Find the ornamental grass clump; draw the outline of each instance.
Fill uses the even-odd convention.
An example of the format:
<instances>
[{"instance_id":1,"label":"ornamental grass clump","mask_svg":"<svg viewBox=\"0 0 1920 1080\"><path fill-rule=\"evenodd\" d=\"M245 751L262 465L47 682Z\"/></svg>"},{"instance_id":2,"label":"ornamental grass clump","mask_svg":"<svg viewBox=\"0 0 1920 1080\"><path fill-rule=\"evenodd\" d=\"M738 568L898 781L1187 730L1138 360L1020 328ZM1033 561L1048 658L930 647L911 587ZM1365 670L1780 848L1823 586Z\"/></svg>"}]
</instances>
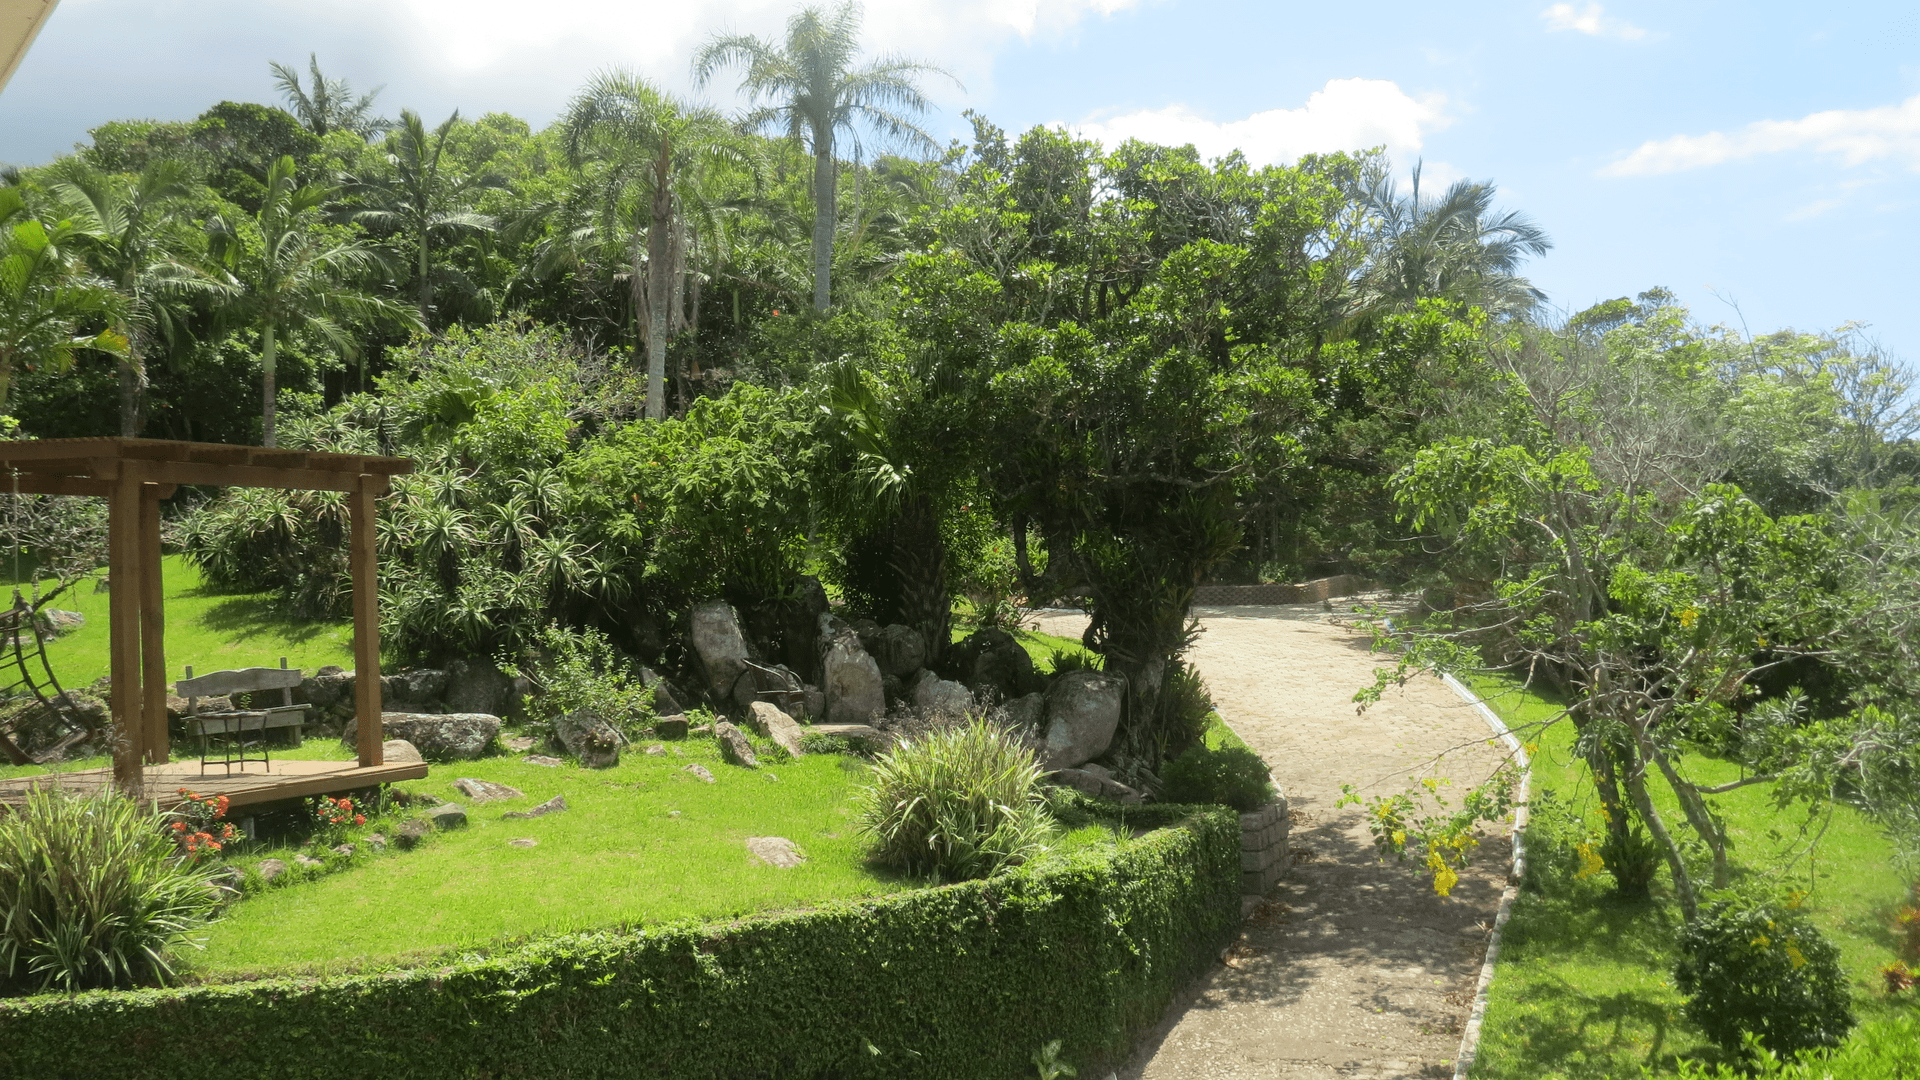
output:
<instances>
[{"instance_id":1,"label":"ornamental grass clump","mask_svg":"<svg viewBox=\"0 0 1920 1080\"><path fill-rule=\"evenodd\" d=\"M166 983L174 974L174 955L213 914L219 896L211 867L181 856L160 815L116 794L81 796L36 787L22 807L0 817L0 992L73 991Z\"/></svg>"},{"instance_id":2,"label":"ornamental grass clump","mask_svg":"<svg viewBox=\"0 0 1920 1080\"><path fill-rule=\"evenodd\" d=\"M977 717L968 723L903 741L877 758L872 767L873 784L860 794L859 826L873 841L873 861L911 873L955 881L984 877L1021 863L1041 852L1054 825L1040 782L1042 771L1032 751L1013 733Z\"/></svg>"}]
</instances>

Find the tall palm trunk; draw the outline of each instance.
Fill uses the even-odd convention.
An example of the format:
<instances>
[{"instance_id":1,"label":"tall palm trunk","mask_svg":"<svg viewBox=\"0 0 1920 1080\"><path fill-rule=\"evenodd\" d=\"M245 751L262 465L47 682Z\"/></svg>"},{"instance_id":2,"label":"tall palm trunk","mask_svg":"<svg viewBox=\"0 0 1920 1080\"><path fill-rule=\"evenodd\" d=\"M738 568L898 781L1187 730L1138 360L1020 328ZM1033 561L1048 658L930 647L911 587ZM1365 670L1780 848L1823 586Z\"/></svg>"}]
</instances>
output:
<instances>
[{"instance_id":1,"label":"tall palm trunk","mask_svg":"<svg viewBox=\"0 0 1920 1080\"><path fill-rule=\"evenodd\" d=\"M145 399L148 381L145 363L144 342L137 330L124 332L127 339L127 353L117 361L120 403L120 430L123 437L132 438L139 437L145 421Z\"/></svg>"},{"instance_id":2,"label":"tall palm trunk","mask_svg":"<svg viewBox=\"0 0 1920 1080\"><path fill-rule=\"evenodd\" d=\"M944 542L933 504L921 493L907 495L892 525L891 568L898 579L900 620L923 634L929 667L940 661L951 638L951 599L947 586Z\"/></svg>"},{"instance_id":3,"label":"tall palm trunk","mask_svg":"<svg viewBox=\"0 0 1920 1080\"><path fill-rule=\"evenodd\" d=\"M816 148L814 173L815 217L812 239L815 309L824 312L829 306L832 249L837 212L837 171L833 156L830 132L825 138L816 133L814 144Z\"/></svg>"},{"instance_id":4,"label":"tall palm trunk","mask_svg":"<svg viewBox=\"0 0 1920 1080\"><path fill-rule=\"evenodd\" d=\"M646 408L648 418L659 420L665 417L665 399L664 390L671 293L672 255L670 248L672 196L669 184L670 168L670 142L663 136L656 164L648 242L648 372Z\"/></svg>"},{"instance_id":5,"label":"tall palm trunk","mask_svg":"<svg viewBox=\"0 0 1920 1080\"><path fill-rule=\"evenodd\" d=\"M263 427L262 446L272 449L276 446L276 420L275 407L276 385L276 336L274 323L269 319L262 328L263 402Z\"/></svg>"},{"instance_id":6,"label":"tall palm trunk","mask_svg":"<svg viewBox=\"0 0 1920 1080\"><path fill-rule=\"evenodd\" d=\"M427 228L423 225L419 241L418 264L418 275L420 280L418 305L421 324L430 331L429 316L432 298L432 290L429 274L429 237Z\"/></svg>"}]
</instances>

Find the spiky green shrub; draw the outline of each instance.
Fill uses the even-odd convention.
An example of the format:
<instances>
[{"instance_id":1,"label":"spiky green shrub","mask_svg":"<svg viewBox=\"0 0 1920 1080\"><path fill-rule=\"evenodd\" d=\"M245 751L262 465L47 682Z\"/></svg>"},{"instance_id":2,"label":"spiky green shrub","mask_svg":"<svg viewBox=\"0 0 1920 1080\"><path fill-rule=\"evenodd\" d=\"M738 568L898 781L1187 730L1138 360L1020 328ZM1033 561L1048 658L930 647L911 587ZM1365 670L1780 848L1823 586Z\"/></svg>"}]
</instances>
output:
<instances>
[{"instance_id":1,"label":"spiky green shrub","mask_svg":"<svg viewBox=\"0 0 1920 1080\"><path fill-rule=\"evenodd\" d=\"M873 784L862 792L857 816L860 828L873 839L872 858L882 865L950 881L979 878L1024 861L1040 851L1054 824L1040 784L1042 771L1032 751L1007 730L977 718L968 723L903 741L877 758L872 767Z\"/></svg>"},{"instance_id":2,"label":"spiky green shrub","mask_svg":"<svg viewBox=\"0 0 1920 1080\"><path fill-rule=\"evenodd\" d=\"M179 858L174 843L162 834L162 817L119 795L78 796L47 788L35 788L23 807L0 817L0 992L113 988L164 983L174 975L174 954L213 915L218 895L210 867Z\"/></svg>"}]
</instances>

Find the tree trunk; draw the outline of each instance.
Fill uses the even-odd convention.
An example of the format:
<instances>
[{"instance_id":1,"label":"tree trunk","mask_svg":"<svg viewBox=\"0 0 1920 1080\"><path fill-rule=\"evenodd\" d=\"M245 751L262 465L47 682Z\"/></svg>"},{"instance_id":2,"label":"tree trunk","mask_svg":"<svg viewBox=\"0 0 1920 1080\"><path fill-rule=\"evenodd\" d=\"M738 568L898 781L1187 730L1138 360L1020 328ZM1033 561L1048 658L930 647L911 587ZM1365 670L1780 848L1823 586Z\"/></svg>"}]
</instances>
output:
<instances>
[{"instance_id":1,"label":"tree trunk","mask_svg":"<svg viewBox=\"0 0 1920 1080\"><path fill-rule=\"evenodd\" d=\"M928 666L933 666L942 656L951 639L951 602L945 575L945 552L939 522L930 503L921 495L907 495L893 524L891 567L897 579L901 621L921 632L926 642Z\"/></svg>"},{"instance_id":2,"label":"tree trunk","mask_svg":"<svg viewBox=\"0 0 1920 1080\"><path fill-rule=\"evenodd\" d=\"M429 275L429 237L424 225L419 241L418 267L419 283L419 314L422 325L430 330L430 315L432 296L432 290Z\"/></svg>"},{"instance_id":3,"label":"tree trunk","mask_svg":"<svg viewBox=\"0 0 1920 1080\"><path fill-rule=\"evenodd\" d=\"M647 350L648 354L646 412L648 418L658 420L665 417L665 392L666 355L670 313L672 260L670 250L672 195L669 185L670 143L663 137L656 165L648 243L647 293L648 307Z\"/></svg>"},{"instance_id":4,"label":"tree trunk","mask_svg":"<svg viewBox=\"0 0 1920 1080\"><path fill-rule=\"evenodd\" d=\"M1636 761L1626 771L1626 783L1636 809L1665 856L1674 881L1676 896L1686 920L1691 922L1697 914L1697 899L1690 875L1677 842L1669 831L1648 793L1645 782L1645 761Z\"/></svg>"},{"instance_id":5,"label":"tree trunk","mask_svg":"<svg viewBox=\"0 0 1920 1080\"><path fill-rule=\"evenodd\" d=\"M262 446L269 448L276 448L276 419L275 406L276 384L276 338L274 324L269 320L262 330L263 403L263 425Z\"/></svg>"},{"instance_id":6,"label":"tree trunk","mask_svg":"<svg viewBox=\"0 0 1920 1080\"><path fill-rule=\"evenodd\" d=\"M815 142L814 194L816 215L813 230L814 308L823 313L829 307L831 264L837 209L836 187L837 173L830 139L822 139L816 135Z\"/></svg>"}]
</instances>

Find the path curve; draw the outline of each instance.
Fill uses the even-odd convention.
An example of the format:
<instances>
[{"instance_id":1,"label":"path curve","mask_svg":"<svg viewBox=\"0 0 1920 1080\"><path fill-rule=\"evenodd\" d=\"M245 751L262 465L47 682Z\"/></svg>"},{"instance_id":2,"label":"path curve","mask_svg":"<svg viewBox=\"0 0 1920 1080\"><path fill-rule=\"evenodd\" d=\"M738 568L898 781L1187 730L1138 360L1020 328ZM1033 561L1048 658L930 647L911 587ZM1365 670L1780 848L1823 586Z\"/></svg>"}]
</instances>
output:
<instances>
[{"instance_id":1,"label":"path curve","mask_svg":"<svg viewBox=\"0 0 1920 1080\"><path fill-rule=\"evenodd\" d=\"M1174 1007L1118 1076L1122 1080L1391 1080L1450 1077L1512 853L1504 835L1488 837L1449 898L1438 898L1408 865L1380 863L1358 807L1334 808L1342 784L1351 783L1367 794L1398 792L1414 775L1447 777L1452 801L1497 768L1505 755L1481 717L1438 679L1424 675L1386 693L1380 703L1358 714L1351 697L1387 661L1369 652L1369 639L1318 604L1195 609L1203 631L1190 654L1230 727L1266 760L1291 806L1295 865L1254 914L1223 962ZM1038 616L1043 631L1076 638L1086 623L1083 615L1049 612Z\"/></svg>"}]
</instances>

